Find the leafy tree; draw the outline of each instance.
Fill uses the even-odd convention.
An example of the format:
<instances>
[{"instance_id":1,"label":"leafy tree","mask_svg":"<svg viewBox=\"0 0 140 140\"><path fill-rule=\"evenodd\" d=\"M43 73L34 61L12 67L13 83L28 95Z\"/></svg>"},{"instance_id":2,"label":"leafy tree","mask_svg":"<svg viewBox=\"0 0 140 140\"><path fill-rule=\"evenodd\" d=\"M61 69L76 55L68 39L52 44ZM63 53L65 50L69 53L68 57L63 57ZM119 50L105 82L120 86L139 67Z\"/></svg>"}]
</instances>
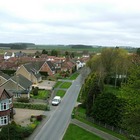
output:
<instances>
[{"instance_id":1,"label":"leafy tree","mask_svg":"<svg viewBox=\"0 0 140 140\"><path fill-rule=\"evenodd\" d=\"M104 83L110 84L112 78L114 78L115 79L114 84L116 86L118 76L120 75L123 76L121 77L126 76L128 69L129 64L127 52L125 50L117 48L106 48L102 50L101 55L94 55L93 58L88 61L87 66L90 67L91 70L98 73L100 77L100 79L102 79L106 82ZM122 77L122 81L124 80Z\"/></svg>"},{"instance_id":2,"label":"leafy tree","mask_svg":"<svg viewBox=\"0 0 140 140\"><path fill-rule=\"evenodd\" d=\"M130 112L126 115L123 123L124 127L129 133L130 134L132 134L140 137L140 132L139 134L140 130L140 108L136 108Z\"/></svg>"},{"instance_id":3,"label":"leafy tree","mask_svg":"<svg viewBox=\"0 0 140 140\"><path fill-rule=\"evenodd\" d=\"M67 50L65 53L66 58L67 57L69 56L69 52Z\"/></svg>"},{"instance_id":4,"label":"leafy tree","mask_svg":"<svg viewBox=\"0 0 140 140\"><path fill-rule=\"evenodd\" d=\"M123 121L122 126L131 134L140 136L140 133L139 135L137 128L138 130L140 122L138 118L140 118L140 65L135 64L133 65L132 66L129 71L129 76L127 82L128 83L123 84L121 90L121 97L127 100L128 102L128 104L126 108L126 112L125 117Z\"/></svg>"},{"instance_id":5,"label":"leafy tree","mask_svg":"<svg viewBox=\"0 0 140 140\"><path fill-rule=\"evenodd\" d=\"M95 119L104 123L106 123L113 126L119 126L121 124L125 110L125 106L126 104L125 100L122 99L115 96L114 94L110 93L103 93L101 94L97 97L93 106L93 114L92 114Z\"/></svg>"},{"instance_id":6,"label":"leafy tree","mask_svg":"<svg viewBox=\"0 0 140 140\"><path fill-rule=\"evenodd\" d=\"M82 87L82 88L80 92L80 96L82 103L83 101L83 105L86 109L86 112L87 116L91 116L92 112L92 110L95 98L102 92L102 88L103 86L101 82L99 84L98 79L98 75L94 74L96 73L91 73L86 80L83 86Z\"/></svg>"},{"instance_id":7,"label":"leafy tree","mask_svg":"<svg viewBox=\"0 0 140 140\"><path fill-rule=\"evenodd\" d=\"M72 52L70 55L71 58L74 58L75 56L76 55Z\"/></svg>"},{"instance_id":8,"label":"leafy tree","mask_svg":"<svg viewBox=\"0 0 140 140\"><path fill-rule=\"evenodd\" d=\"M57 58L58 54L58 51L54 49L51 51L51 56L56 56Z\"/></svg>"},{"instance_id":9,"label":"leafy tree","mask_svg":"<svg viewBox=\"0 0 140 140\"><path fill-rule=\"evenodd\" d=\"M42 51L42 54L48 54L48 50L47 52L44 48Z\"/></svg>"},{"instance_id":10,"label":"leafy tree","mask_svg":"<svg viewBox=\"0 0 140 140\"><path fill-rule=\"evenodd\" d=\"M38 51L35 52L35 57L38 58L40 57L41 53Z\"/></svg>"},{"instance_id":11,"label":"leafy tree","mask_svg":"<svg viewBox=\"0 0 140 140\"><path fill-rule=\"evenodd\" d=\"M0 139L3 140L23 140L24 138L22 132L22 128L19 126L15 124L10 124L8 125L3 127L1 132L0 133Z\"/></svg>"},{"instance_id":12,"label":"leafy tree","mask_svg":"<svg viewBox=\"0 0 140 140\"><path fill-rule=\"evenodd\" d=\"M140 56L140 48L138 48L136 52L136 54Z\"/></svg>"}]
</instances>

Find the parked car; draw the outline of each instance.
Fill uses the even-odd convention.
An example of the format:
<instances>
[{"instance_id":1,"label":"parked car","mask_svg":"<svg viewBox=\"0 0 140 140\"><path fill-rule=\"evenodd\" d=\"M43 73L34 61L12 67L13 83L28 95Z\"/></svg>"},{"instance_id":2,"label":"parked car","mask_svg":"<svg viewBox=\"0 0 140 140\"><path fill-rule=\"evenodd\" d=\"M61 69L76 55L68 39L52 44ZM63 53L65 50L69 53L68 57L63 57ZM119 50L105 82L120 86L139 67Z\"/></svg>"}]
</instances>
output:
<instances>
[{"instance_id":1,"label":"parked car","mask_svg":"<svg viewBox=\"0 0 140 140\"><path fill-rule=\"evenodd\" d=\"M57 106L61 101L61 97L59 96L55 96L52 101L52 105Z\"/></svg>"}]
</instances>

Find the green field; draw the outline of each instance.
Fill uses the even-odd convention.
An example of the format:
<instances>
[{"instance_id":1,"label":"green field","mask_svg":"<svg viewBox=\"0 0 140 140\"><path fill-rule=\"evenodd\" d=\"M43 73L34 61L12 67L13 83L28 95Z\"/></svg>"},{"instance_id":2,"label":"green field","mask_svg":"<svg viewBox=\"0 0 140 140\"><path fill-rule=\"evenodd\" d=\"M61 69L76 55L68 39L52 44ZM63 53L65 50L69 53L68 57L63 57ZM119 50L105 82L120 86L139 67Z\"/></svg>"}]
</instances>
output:
<instances>
[{"instance_id":1,"label":"green field","mask_svg":"<svg viewBox=\"0 0 140 140\"><path fill-rule=\"evenodd\" d=\"M63 140L103 140L103 139L97 136L92 133L89 132L84 129L77 126L73 124L70 124L63 138Z\"/></svg>"}]
</instances>

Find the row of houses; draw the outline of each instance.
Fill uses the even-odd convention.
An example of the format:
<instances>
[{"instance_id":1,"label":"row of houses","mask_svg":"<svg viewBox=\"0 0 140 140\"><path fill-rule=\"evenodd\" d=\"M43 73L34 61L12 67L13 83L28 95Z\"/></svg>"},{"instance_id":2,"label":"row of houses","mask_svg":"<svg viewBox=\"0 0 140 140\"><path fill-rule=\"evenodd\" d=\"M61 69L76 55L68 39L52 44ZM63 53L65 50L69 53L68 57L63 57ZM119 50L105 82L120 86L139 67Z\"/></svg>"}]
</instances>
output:
<instances>
[{"instance_id":1,"label":"row of houses","mask_svg":"<svg viewBox=\"0 0 140 140\"><path fill-rule=\"evenodd\" d=\"M73 68L76 67L77 70L85 65L85 61L81 62L80 59L74 59L59 57L43 55L39 58L34 58L24 55L26 56L20 57L8 57L5 53L5 60L0 61L0 66L2 70L5 69L12 69L16 70L15 74L11 77L7 75L0 71L0 126L8 124L10 119L13 118L13 100L16 98L22 97L26 97L30 98L30 91L32 90L32 86L36 84L36 85L42 81L42 77L40 73L41 72L46 72L49 74L48 75L52 76L56 73L58 73L62 71L68 71L71 73ZM81 60L84 59L83 57Z\"/></svg>"}]
</instances>

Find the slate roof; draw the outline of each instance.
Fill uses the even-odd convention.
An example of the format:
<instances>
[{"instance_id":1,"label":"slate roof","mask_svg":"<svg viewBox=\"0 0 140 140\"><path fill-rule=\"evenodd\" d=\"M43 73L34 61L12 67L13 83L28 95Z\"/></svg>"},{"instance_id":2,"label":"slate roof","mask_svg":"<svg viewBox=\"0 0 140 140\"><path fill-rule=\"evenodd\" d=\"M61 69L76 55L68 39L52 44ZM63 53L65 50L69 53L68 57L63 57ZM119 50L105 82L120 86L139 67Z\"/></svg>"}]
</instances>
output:
<instances>
[{"instance_id":1,"label":"slate roof","mask_svg":"<svg viewBox=\"0 0 140 140\"><path fill-rule=\"evenodd\" d=\"M46 62L52 71L55 71L55 67L53 63L50 61L46 61Z\"/></svg>"},{"instance_id":2,"label":"slate roof","mask_svg":"<svg viewBox=\"0 0 140 140\"><path fill-rule=\"evenodd\" d=\"M0 72L0 76L6 79L7 81L10 77L10 76L6 74L1 71Z\"/></svg>"},{"instance_id":3,"label":"slate roof","mask_svg":"<svg viewBox=\"0 0 140 140\"><path fill-rule=\"evenodd\" d=\"M11 79L15 82L17 83L17 81L19 85L25 89L28 89L32 84L32 82L20 74L13 76Z\"/></svg>"},{"instance_id":4,"label":"slate roof","mask_svg":"<svg viewBox=\"0 0 140 140\"><path fill-rule=\"evenodd\" d=\"M0 88L0 100L1 98L1 97L4 91L5 91L7 98L10 98L14 95L3 88L1 86Z\"/></svg>"}]
</instances>

